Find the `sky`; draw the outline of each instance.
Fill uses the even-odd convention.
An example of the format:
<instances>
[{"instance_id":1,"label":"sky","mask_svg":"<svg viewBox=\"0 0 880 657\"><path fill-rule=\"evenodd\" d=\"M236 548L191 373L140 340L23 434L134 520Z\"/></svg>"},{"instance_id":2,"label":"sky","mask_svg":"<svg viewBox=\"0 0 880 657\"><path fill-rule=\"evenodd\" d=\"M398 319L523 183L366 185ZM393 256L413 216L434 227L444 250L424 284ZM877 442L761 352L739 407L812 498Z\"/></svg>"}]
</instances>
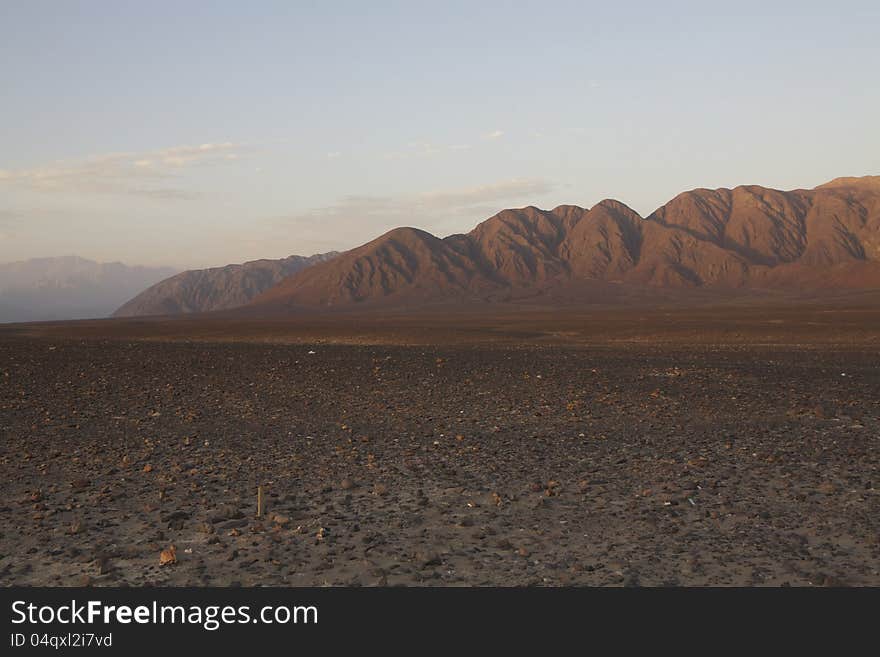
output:
<instances>
[{"instance_id":1,"label":"sky","mask_svg":"<svg viewBox=\"0 0 880 657\"><path fill-rule=\"evenodd\" d=\"M809 188L839 176L880 174L880 4L876 0L825 2L680 2L558 2L434 1L430 2L98 1L1 0L0 22L0 262L72 254L96 260L189 268L352 248L400 225L418 226L441 236L466 231L504 207L589 205L615 197L645 216L684 189L759 184L782 189Z\"/></svg>"}]
</instances>

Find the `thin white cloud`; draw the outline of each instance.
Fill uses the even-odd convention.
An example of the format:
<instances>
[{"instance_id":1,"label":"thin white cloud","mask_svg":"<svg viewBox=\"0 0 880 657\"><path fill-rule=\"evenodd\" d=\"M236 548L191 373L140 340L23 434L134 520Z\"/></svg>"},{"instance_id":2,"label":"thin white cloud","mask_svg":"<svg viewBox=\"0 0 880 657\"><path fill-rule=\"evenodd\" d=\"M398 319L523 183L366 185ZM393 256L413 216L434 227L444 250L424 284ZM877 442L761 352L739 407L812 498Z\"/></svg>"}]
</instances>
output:
<instances>
[{"instance_id":1,"label":"thin white cloud","mask_svg":"<svg viewBox=\"0 0 880 657\"><path fill-rule=\"evenodd\" d=\"M407 144L406 148L385 154L385 159L398 160L416 158L425 158L451 152L457 152L469 150L472 146L462 143L449 145L441 144L437 144L430 142L418 141Z\"/></svg>"},{"instance_id":2,"label":"thin white cloud","mask_svg":"<svg viewBox=\"0 0 880 657\"><path fill-rule=\"evenodd\" d=\"M447 153L455 152L468 151L474 147L469 143L439 144L428 141L414 141L409 143L403 148L385 154L383 158L391 160L402 160L414 158L425 158ZM502 138L505 134L504 130L497 129L480 135L480 139L484 141L490 141Z\"/></svg>"},{"instance_id":3,"label":"thin white cloud","mask_svg":"<svg viewBox=\"0 0 880 657\"><path fill-rule=\"evenodd\" d=\"M412 226L427 230L441 237L453 233L471 230L474 226L504 208L538 203L560 186L542 179L514 178L477 186L424 191L419 193L392 195L349 195L323 207L315 207L296 213L265 218L257 223L249 223L246 236L238 229L226 230L224 243L235 244L238 251L230 252L228 258L253 259L264 257L280 257L293 253L306 254L353 248L369 241L395 227Z\"/></svg>"},{"instance_id":4,"label":"thin white cloud","mask_svg":"<svg viewBox=\"0 0 880 657\"><path fill-rule=\"evenodd\" d=\"M316 208L291 216L279 217L269 220L266 227L268 231L258 238L263 246L253 252L269 252L269 247L294 240L297 246L290 246L293 252L316 252L351 248L366 242L395 227L412 226L428 230L441 237L451 233L470 230L478 223L504 208L534 203L558 186L545 180L520 178L505 180L483 185L392 196L347 196L328 206Z\"/></svg>"},{"instance_id":5,"label":"thin white cloud","mask_svg":"<svg viewBox=\"0 0 880 657\"><path fill-rule=\"evenodd\" d=\"M513 179L485 185L453 190L448 190L422 193L410 197L410 201L419 206L429 209L466 208L474 205L525 197L542 195L552 190L554 186L546 181L538 179Z\"/></svg>"},{"instance_id":6,"label":"thin white cloud","mask_svg":"<svg viewBox=\"0 0 880 657\"><path fill-rule=\"evenodd\" d=\"M283 225L317 222L323 227L363 227L369 231L380 225L411 225L429 228L435 225L442 225L453 219L467 217L475 223L486 218L485 213L492 208L496 211L520 199L532 200L553 190L556 185L540 179L513 179L485 185L448 190L432 191L400 196L346 196L333 205L314 209L282 220Z\"/></svg>"},{"instance_id":7,"label":"thin white cloud","mask_svg":"<svg viewBox=\"0 0 880 657\"><path fill-rule=\"evenodd\" d=\"M248 150L248 145L240 143L224 142L177 146L148 152L125 152L96 155L73 161L59 161L45 166L28 169L0 170L0 184L37 192L91 193L122 194L167 199L191 199L197 196L194 192L161 185L161 181L170 182L185 168L235 161Z\"/></svg>"}]
</instances>

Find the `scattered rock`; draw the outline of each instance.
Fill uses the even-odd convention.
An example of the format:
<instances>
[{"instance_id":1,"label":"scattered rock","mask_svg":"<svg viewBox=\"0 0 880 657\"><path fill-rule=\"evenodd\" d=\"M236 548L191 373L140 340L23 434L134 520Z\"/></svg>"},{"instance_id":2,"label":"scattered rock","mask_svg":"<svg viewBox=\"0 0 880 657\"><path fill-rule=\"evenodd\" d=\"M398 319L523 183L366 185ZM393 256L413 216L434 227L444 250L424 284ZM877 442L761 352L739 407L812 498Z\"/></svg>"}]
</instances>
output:
<instances>
[{"instance_id":1,"label":"scattered rock","mask_svg":"<svg viewBox=\"0 0 880 657\"><path fill-rule=\"evenodd\" d=\"M172 565L177 563L176 551L176 547L172 544L167 548L161 551L159 558L159 562L160 566Z\"/></svg>"},{"instance_id":2,"label":"scattered rock","mask_svg":"<svg viewBox=\"0 0 880 657\"><path fill-rule=\"evenodd\" d=\"M161 515L161 522L171 523L175 521L188 519L192 513L182 510L176 510L166 514Z\"/></svg>"},{"instance_id":3,"label":"scattered rock","mask_svg":"<svg viewBox=\"0 0 880 657\"><path fill-rule=\"evenodd\" d=\"M416 553L415 558L420 567L425 568L433 566L440 565L442 561L440 554L434 551L421 551Z\"/></svg>"}]
</instances>

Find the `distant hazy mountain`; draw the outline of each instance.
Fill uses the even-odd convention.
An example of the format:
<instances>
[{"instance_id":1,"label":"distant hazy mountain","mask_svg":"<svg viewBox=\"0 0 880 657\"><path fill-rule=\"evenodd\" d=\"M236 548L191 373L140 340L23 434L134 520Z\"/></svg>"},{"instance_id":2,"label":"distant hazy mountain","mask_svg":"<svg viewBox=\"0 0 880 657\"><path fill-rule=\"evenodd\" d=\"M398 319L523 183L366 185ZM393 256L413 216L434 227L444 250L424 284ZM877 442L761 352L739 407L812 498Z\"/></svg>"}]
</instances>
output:
<instances>
[{"instance_id":1,"label":"distant hazy mountain","mask_svg":"<svg viewBox=\"0 0 880 657\"><path fill-rule=\"evenodd\" d=\"M127 266L121 263L100 263L74 256L39 258L0 265L0 322L15 322L108 317L122 302L158 281L174 273L174 269L166 267Z\"/></svg>"},{"instance_id":2,"label":"distant hazy mountain","mask_svg":"<svg viewBox=\"0 0 880 657\"><path fill-rule=\"evenodd\" d=\"M118 317L171 315L229 309L244 305L285 278L314 264L329 260L336 256L336 251L307 257L294 255L280 260L260 260L208 269L186 271L159 282L126 303L113 314Z\"/></svg>"},{"instance_id":3,"label":"distant hazy mountain","mask_svg":"<svg viewBox=\"0 0 880 657\"><path fill-rule=\"evenodd\" d=\"M619 201L605 200L588 209L568 205L545 211L534 207L504 211L478 225L473 231L441 239L416 228L398 228L360 247L289 277L254 300L243 312L378 303L415 303L434 300L497 300L523 293L579 298L592 293L586 284L619 284L674 288L753 289L770 288L811 289L880 288L880 176L859 178L841 178L811 190L780 191L754 185L725 189L699 189L682 193L645 218Z\"/></svg>"}]
</instances>

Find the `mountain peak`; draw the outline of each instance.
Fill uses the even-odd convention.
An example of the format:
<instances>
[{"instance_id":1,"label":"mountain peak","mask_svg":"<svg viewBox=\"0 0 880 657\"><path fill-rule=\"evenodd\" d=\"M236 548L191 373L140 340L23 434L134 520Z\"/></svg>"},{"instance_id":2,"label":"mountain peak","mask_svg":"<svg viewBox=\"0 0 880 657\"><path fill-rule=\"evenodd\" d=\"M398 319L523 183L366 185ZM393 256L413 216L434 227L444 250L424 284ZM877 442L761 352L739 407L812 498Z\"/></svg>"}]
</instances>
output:
<instances>
[{"instance_id":1,"label":"mountain peak","mask_svg":"<svg viewBox=\"0 0 880 657\"><path fill-rule=\"evenodd\" d=\"M869 175L860 177L839 177L834 179L815 188L817 190L823 189L844 188L863 188L875 190L880 190L880 175Z\"/></svg>"},{"instance_id":2,"label":"mountain peak","mask_svg":"<svg viewBox=\"0 0 880 657\"><path fill-rule=\"evenodd\" d=\"M815 190L782 191L757 185L693 190L679 194L645 219L617 199L603 199L588 210L574 205L560 205L550 211L531 206L503 210L480 223L470 233L453 235L441 240L416 228L398 228L327 263L320 264L294 275L256 299L255 305L320 306L359 303L407 303L468 298L488 300L547 294L580 294L586 281L674 287L751 288L813 284L826 280L848 285L880 287L880 197L876 178L835 180L829 187L864 190L857 194L839 194L825 185ZM825 276L817 273L833 267L847 267L846 275Z\"/></svg>"},{"instance_id":3,"label":"mountain peak","mask_svg":"<svg viewBox=\"0 0 880 657\"><path fill-rule=\"evenodd\" d=\"M397 243L412 248L418 248L422 245L431 243L440 239L425 230L413 227L405 226L392 229L383 234L359 248L377 247L387 243Z\"/></svg>"}]
</instances>

